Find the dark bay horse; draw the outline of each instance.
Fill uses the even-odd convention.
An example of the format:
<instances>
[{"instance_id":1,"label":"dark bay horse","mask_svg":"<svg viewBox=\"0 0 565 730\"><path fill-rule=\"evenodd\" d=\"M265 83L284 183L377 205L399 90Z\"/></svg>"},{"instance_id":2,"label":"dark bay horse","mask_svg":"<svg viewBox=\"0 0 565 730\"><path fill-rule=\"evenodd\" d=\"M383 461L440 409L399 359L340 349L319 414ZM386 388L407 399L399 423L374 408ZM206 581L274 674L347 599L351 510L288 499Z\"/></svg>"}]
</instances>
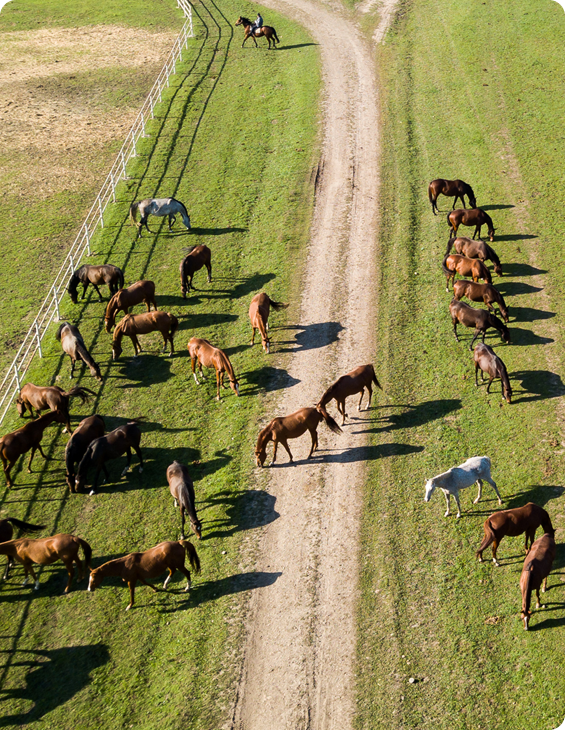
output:
<instances>
[{"instance_id":1,"label":"dark bay horse","mask_svg":"<svg viewBox=\"0 0 565 730\"><path fill-rule=\"evenodd\" d=\"M530 609L531 595L532 590L536 590L537 601L536 608L541 608L540 593L540 587L544 593L547 588L547 578L551 570L556 551L554 532L550 531L534 542L524 562L520 580L520 585L522 597L522 608L521 615L526 631L529 627L529 620L532 613Z\"/></svg>"},{"instance_id":2,"label":"dark bay horse","mask_svg":"<svg viewBox=\"0 0 565 730\"><path fill-rule=\"evenodd\" d=\"M45 525L33 525L24 521L10 517L0 520L0 543L11 541L14 533L13 527L20 529L20 536L28 532L36 532L45 529ZM8 562L3 576L3 580L6 580L8 576L10 568L14 562L12 557L8 555Z\"/></svg>"},{"instance_id":3,"label":"dark bay horse","mask_svg":"<svg viewBox=\"0 0 565 730\"><path fill-rule=\"evenodd\" d=\"M429 183L428 190L428 195L434 214L439 211L436 204L439 193L449 197L454 197L452 211L459 197L462 202L463 208L465 208L465 200L464 196L467 195L469 199L469 204L471 208L476 208L476 199L473 191L470 185L461 180L455 180L435 179Z\"/></svg>"},{"instance_id":4,"label":"dark bay horse","mask_svg":"<svg viewBox=\"0 0 565 730\"><path fill-rule=\"evenodd\" d=\"M65 449L66 481L71 493L76 492L75 479L75 465L80 463L85 454L88 447L94 440L102 437L105 433L105 424L104 419L100 416L95 414L84 419L80 422L71 438L68 442Z\"/></svg>"},{"instance_id":5,"label":"dark bay horse","mask_svg":"<svg viewBox=\"0 0 565 730\"><path fill-rule=\"evenodd\" d=\"M498 511L489 516L484 523L484 538L476 554L478 561L483 562L483 551L492 544L493 562L498 568L500 564L497 559L497 549L503 537L508 536L517 536L525 533L525 553L529 553L528 540L530 541L530 549L534 542L536 531L541 525L545 533L553 534L553 528L550 517L546 510L533 503L529 502L524 506L512 509Z\"/></svg>"},{"instance_id":6,"label":"dark bay horse","mask_svg":"<svg viewBox=\"0 0 565 730\"><path fill-rule=\"evenodd\" d=\"M489 328L497 329L501 335L502 340L507 343L510 342L510 334L508 329L496 316L485 310L474 308L462 302L453 299L449 306L450 313L452 318L453 328L456 341L459 342L459 338L457 334L457 325L461 324L467 327L475 327L475 333L469 348L472 351L475 340L482 334L482 338L484 343L486 332Z\"/></svg>"},{"instance_id":7,"label":"dark bay horse","mask_svg":"<svg viewBox=\"0 0 565 730\"><path fill-rule=\"evenodd\" d=\"M484 263L478 259L473 259L457 254L446 254L442 263L442 269L446 277L446 292L449 292L449 284L450 280L455 281L455 274L457 273L461 276L471 276L476 283L480 277L487 283L492 283L491 275L488 269Z\"/></svg>"},{"instance_id":8,"label":"dark bay horse","mask_svg":"<svg viewBox=\"0 0 565 730\"><path fill-rule=\"evenodd\" d=\"M256 47L259 47L255 38L264 37L268 40L268 48L271 49L271 41L275 50L276 48L276 43L280 42L275 29L269 26L263 26L259 29L252 29L252 23L247 17L240 16L234 25L239 26L243 26L244 30L244 39L242 44L242 48L247 40L250 36L254 42Z\"/></svg>"},{"instance_id":9,"label":"dark bay horse","mask_svg":"<svg viewBox=\"0 0 565 730\"><path fill-rule=\"evenodd\" d=\"M103 265L83 265L72 274L68 287L68 291L74 304L78 303L78 295L77 288L79 283L83 283L83 292L82 299L84 299L89 284L92 284L96 291L101 302L103 300L98 286L105 284L109 285L111 295L115 293L124 286L124 276L122 270L116 266L108 264Z\"/></svg>"},{"instance_id":10,"label":"dark bay horse","mask_svg":"<svg viewBox=\"0 0 565 730\"><path fill-rule=\"evenodd\" d=\"M181 539L185 539L184 529L185 527L185 513L188 514L191 526L198 539L201 539L202 533L202 527L196 513L194 486L188 470L187 466L175 460L167 469L166 475L169 486L170 492L174 499L175 507L179 507L181 515Z\"/></svg>"},{"instance_id":11,"label":"dark bay horse","mask_svg":"<svg viewBox=\"0 0 565 730\"><path fill-rule=\"evenodd\" d=\"M16 402L18 412L20 417L24 417L26 410L29 410L31 417L34 417L33 409L37 410L37 416L41 415L41 411L48 409L52 411L59 410L65 415L66 421L66 429L70 435L72 433L69 410L69 402L71 398L79 396L83 405L91 395L97 394L87 388L76 386L66 392L58 386L40 387L28 382L21 390L18 398Z\"/></svg>"},{"instance_id":12,"label":"dark bay horse","mask_svg":"<svg viewBox=\"0 0 565 730\"><path fill-rule=\"evenodd\" d=\"M167 349L167 345L170 341L170 356L174 355L174 338L179 322L175 315L158 310L134 315L130 314L125 315L115 328L113 333L112 354L113 360L117 360L122 352L121 340L125 335L131 338L136 357L142 350L136 335L150 333L156 331L161 332L164 340L164 353Z\"/></svg>"},{"instance_id":13,"label":"dark bay horse","mask_svg":"<svg viewBox=\"0 0 565 730\"><path fill-rule=\"evenodd\" d=\"M224 351L219 348L214 347L209 341L202 338L192 337L187 346L191 360L192 374L197 385L200 384L197 378L196 371L197 365L202 380L205 380L202 371L202 367L210 368L214 368L216 372L217 390L217 400L221 401L220 390L220 386L225 389L224 380L224 375L227 373L231 389L239 396L239 382L235 375L234 369L228 357Z\"/></svg>"},{"instance_id":14,"label":"dark bay horse","mask_svg":"<svg viewBox=\"0 0 565 730\"><path fill-rule=\"evenodd\" d=\"M512 391L507 370L505 364L495 353L492 348L484 343L478 343L475 348L473 354L475 366L475 383L478 388L477 376L479 369L481 372L481 380L483 380L485 371L490 377L487 387L487 393L490 393L490 386L495 378L500 378L501 382L501 391L504 399L510 404L512 396Z\"/></svg>"},{"instance_id":15,"label":"dark bay horse","mask_svg":"<svg viewBox=\"0 0 565 730\"><path fill-rule=\"evenodd\" d=\"M181 262L180 266L181 284L181 292L184 299L186 295L192 287L196 292L196 288L192 285L193 274L205 266L208 274L207 282L212 283L211 250L205 245L200 245L189 248L187 254Z\"/></svg>"},{"instance_id":16,"label":"dark bay horse","mask_svg":"<svg viewBox=\"0 0 565 730\"><path fill-rule=\"evenodd\" d=\"M130 592L130 602L125 610L131 609L134 604L135 584L139 581L148 586L157 592L157 588L147 580L159 577L165 571L170 572L163 584L165 590L177 569L187 578L186 593L191 587L191 576L184 563L187 555L191 566L196 574L200 573L200 561L195 548L189 541L181 540L176 542L164 542L144 552L132 553L126 556L112 560L91 571L88 590L93 591L101 584L103 579L108 576L116 576L127 582Z\"/></svg>"},{"instance_id":17,"label":"dark bay horse","mask_svg":"<svg viewBox=\"0 0 565 730\"><path fill-rule=\"evenodd\" d=\"M365 388L368 390L368 401L366 410L369 410L372 397L372 386L373 382L381 391L383 389L378 381L372 364L367 364L356 368L347 374L342 376L327 389L316 406L324 408L332 399L336 400L338 411L342 416L342 425L344 425L347 414L345 411L345 402L347 397L355 394L360 393L360 397L357 409L360 412Z\"/></svg>"},{"instance_id":18,"label":"dark bay horse","mask_svg":"<svg viewBox=\"0 0 565 730\"><path fill-rule=\"evenodd\" d=\"M151 233L147 223L149 214L159 217L168 216L168 227L170 232L176 219L176 214L180 214L187 230L191 231L190 217L184 204L173 198L167 198L163 199L147 199L137 202L132 203L130 207L129 215L131 223L137 227L138 231L138 238L141 238L141 234L143 226ZM139 223L136 218L138 211L141 217Z\"/></svg>"},{"instance_id":19,"label":"dark bay horse","mask_svg":"<svg viewBox=\"0 0 565 730\"><path fill-rule=\"evenodd\" d=\"M91 375L101 382L102 378L99 367L90 354L87 349L82 336L78 328L68 322L63 322L59 327L56 333L56 337L61 343L63 351L71 357L71 372L70 377L73 378L75 365L77 360L82 360L88 366Z\"/></svg>"},{"instance_id":20,"label":"dark bay horse","mask_svg":"<svg viewBox=\"0 0 565 730\"><path fill-rule=\"evenodd\" d=\"M480 232L482 225L486 224L488 228L488 233L490 242L494 242L494 236L495 230L491 217L483 210L478 208L468 209L457 209L449 213L447 217L447 221L453 238L457 237L457 231L460 225L469 226L475 226L475 230L473 235L473 239L478 236L480 239Z\"/></svg>"},{"instance_id":21,"label":"dark bay horse","mask_svg":"<svg viewBox=\"0 0 565 730\"><path fill-rule=\"evenodd\" d=\"M501 293L491 284L481 284L465 280L458 280L453 282L453 294L455 299L459 301L463 297L475 302L484 302L488 309L494 313L493 303L498 304L500 315L507 324L509 322L508 309Z\"/></svg>"},{"instance_id":22,"label":"dark bay horse","mask_svg":"<svg viewBox=\"0 0 565 730\"><path fill-rule=\"evenodd\" d=\"M483 263L489 260L493 263L495 272L498 276L502 276L502 268L500 260L495 251L487 244L481 240L475 241L466 237L449 238L446 254L450 253L453 246L456 252L468 258L475 259L480 259Z\"/></svg>"},{"instance_id":23,"label":"dark bay horse","mask_svg":"<svg viewBox=\"0 0 565 730\"><path fill-rule=\"evenodd\" d=\"M151 304L157 311L157 305L155 299L155 285L153 281L143 280L135 283L126 289L121 289L112 297L107 306L105 316L105 328L106 332L110 333L115 324L115 318L117 313L122 310L125 315L129 313L130 308L144 302L147 307L147 312L151 311Z\"/></svg>"},{"instance_id":24,"label":"dark bay horse","mask_svg":"<svg viewBox=\"0 0 565 730\"><path fill-rule=\"evenodd\" d=\"M249 316L252 328L252 335L251 346L253 346L255 337L256 329L260 333L263 349L268 355L270 352L270 339L268 336L268 320L271 306L276 311L284 308L288 308L289 304L273 301L266 293L262 292L254 296L251 302L249 310Z\"/></svg>"}]
</instances>

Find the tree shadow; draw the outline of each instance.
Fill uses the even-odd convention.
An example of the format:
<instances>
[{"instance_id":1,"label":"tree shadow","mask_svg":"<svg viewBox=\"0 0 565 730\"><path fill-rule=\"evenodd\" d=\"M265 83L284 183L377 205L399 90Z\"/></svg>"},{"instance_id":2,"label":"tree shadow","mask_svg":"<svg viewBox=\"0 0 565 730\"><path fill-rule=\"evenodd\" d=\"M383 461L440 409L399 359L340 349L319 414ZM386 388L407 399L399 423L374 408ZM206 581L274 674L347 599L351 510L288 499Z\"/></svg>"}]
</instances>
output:
<instances>
[{"instance_id":1,"label":"tree shadow","mask_svg":"<svg viewBox=\"0 0 565 730\"><path fill-rule=\"evenodd\" d=\"M505 497L505 509L509 509L523 506L529 502L532 502L541 507L545 507L551 500L560 498L565 492L565 488L561 486L545 485L530 485L528 488Z\"/></svg>"},{"instance_id":2,"label":"tree shadow","mask_svg":"<svg viewBox=\"0 0 565 730\"><path fill-rule=\"evenodd\" d=\"M294 340L278 341L279 348L277 348L279 352L292 352L294 353L307 350L323 348L337 341L340 333L345 328L338 322L331 321L323 323L316 323L304 326L299 325L277 328L281 330L300 330L294 335ZM286 348L281 345L291 345Z\"/></svg>"},{"instance_id":3,"label":"tree shadow","mask_svg":"<svg viewBox=\"0 0 565 730\"><path fill-rule=\"evenodd\" d=\"M293 377L286 370L269 366L265 366L261 369L245 372L240 374L245 380L247 384L245 391L245 395L253 395L264 392L272 392L277 390L288 389L301 382L300 380Z\"/></svg>"},{"instance_id":4,"label":"tree shadow","mask_svg":"<svg viewBox=\"0 0 565 730\"><path fill-rule=\"evenodd\" d=\"M513 204L492 204L490 205L480 205L481 209L487 211L492 210L496 210L511 209L515 207Z\"/></svg>"},{"instance_id":5,"label":"tree shadow","mask_svg":"<svg viewBox=\"0 0 565 730\"><path fill-rule=\"evenodd\" d=\"M496 287L504 297L508 297L526 294L532 294L543 290L543 287L538 287L522 282L515 281L515 282L508 281L503 279L502 281L498 280Z\"/></svg>"},{"instance_id":6,"label":"tree shadow","mask_svg":"<svg viewBox=\"0 0 565 730\"><path fill-rule=\"evenodd\" d=\"M275 521L280 516L275 510L276 498L263 490L253 490L227 491L220 492L212 498L203 501L199 509L200 514L204 514L208 510L217 506L224 506L226 518L210 520L202 520L202 524L207 526L203 538L224 538L229 537L240 531L248 530L263 527ZM211 527L211 532L206 531Z\"/></svg>"},{"instance_id":7,"label":"tree shadow","mask_svg":"<svg viewBox=\"0 0 565 730\"><path fill-rule=\"evenodd\" d=\"M510 330L511 344L514 346L527 346L543 344L549 344L555 342L552 338L540 336L529 330L513 326Z\"/></svg>"},{"instance_id":8,"label":"tree shadow","mask_svg":"<svg viewBox=\"0 0 565 730\"><path fill-rule=\"evenodd\" d=\"M518 307L512 306L510 312L513 318L513 322L521 321L526 322L532 322L538 320L546 320L555 317L555 313L528 307Z\"/></svg>"},{"instance_id":9,"label":"tree shadow","mask_svg":"<svg viewBox=\"0 0 565 730\"><path fill-rule=\"evenodd\" d=\"M520 263L509 263L504 265L505 276L520 277L531 276L548 273L547 270L539 269L528 264Z\"/></svg>"},{"instance_id":10,"label":"tree shadow","mask_svg":"<svg viewBox=\"0 0 565 730\"><path fill-rule=\"evenodd\" d=\"M554 398L565 395L565 385L559 375L550 371L540 370L539 371L532 370L528 371L516 371L511 374L512 379L520 381L521 385L526 394L519 394L517 398L513 398L513 403L518 403L529 402Z\"/></svg>"},{"instance_id":11,"label":"tree shadow","mask_svg":"<svg viewBox=\"0 0 565 730\"><path fill-rule=\"evenodd\" d=\"M418 427L439 418L442 418L454 411L461 409L462 405L461 399L439 399L421 403L415 406L397 406L407 409L399 414L391 414L378 419L386 421L385 425L360 431L352 431L353 434L374 433L388 432L396 430ZM386 408L386 406L382 406L379 408Z\"/></svg>"}]
</instances>

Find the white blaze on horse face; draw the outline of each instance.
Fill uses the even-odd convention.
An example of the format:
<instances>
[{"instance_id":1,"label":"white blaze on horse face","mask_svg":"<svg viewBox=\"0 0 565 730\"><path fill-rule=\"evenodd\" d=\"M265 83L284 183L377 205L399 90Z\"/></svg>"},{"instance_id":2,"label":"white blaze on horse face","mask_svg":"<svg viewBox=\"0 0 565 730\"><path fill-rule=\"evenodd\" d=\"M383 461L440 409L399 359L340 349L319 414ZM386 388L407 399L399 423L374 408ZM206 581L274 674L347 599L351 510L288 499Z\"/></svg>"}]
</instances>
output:
<instances>
[{"instance_id":1,"label":"white blaze on horse face","mask_svg":"<svg viewBox=\"0 0 565 730\"><path fill-rule=\"evenodd\" d=\"M424 500L425 502L429 502L432 494L435 489L435 485L432 479L426 481L425 488L425 496Z\"/></svg>"}]
</instances>

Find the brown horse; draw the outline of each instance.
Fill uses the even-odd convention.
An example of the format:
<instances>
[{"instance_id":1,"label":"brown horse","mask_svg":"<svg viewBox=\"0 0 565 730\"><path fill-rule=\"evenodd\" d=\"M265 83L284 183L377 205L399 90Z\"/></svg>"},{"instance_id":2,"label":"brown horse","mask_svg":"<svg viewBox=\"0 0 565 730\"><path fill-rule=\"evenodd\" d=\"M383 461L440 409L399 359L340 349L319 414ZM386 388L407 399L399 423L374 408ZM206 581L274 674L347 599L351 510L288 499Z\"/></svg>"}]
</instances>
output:
<instances>
[{"instance_id":1,"label":"brown horse","mask_svg":"<svg viewBox=\"0 0 565 730\"><path fill-rule=\"evenodd\" d=\"M68 291L74 304L78 303L78 293L77 288L79 283L83 283L83 292L82 299L84 299L89 284L92 284L99 296L99 301L103 300L98 285L109 284L110 294L115 294L118 290L124 286L124 276L122 270L113 265L107 264L105 265L83 265L72 274L68 287Z\"/></svg>"},{"instance_id":2,"label":"brown horse","mask_svg":"<svg viewBox=\"0 0 565 730\"><path fill-rule=\"evenodd\" d=\"M271 39L273 44L273 48L276 49L276 43L280 42L275 29L269 26L263 26L259 29L253 29L253 24L247 17L240 16L234 25L244 27L244 39L241 47L243 47L247 39L251 37L258 48L256 38L261 37L265 37L268 42L268 48L271 49Z\"/></svg>"},{"instance_id":3,"label":"brown horse","mask_svg":"<svg viewBox=\"0 0 565 730\"><path fill-rule=\"evenodd\" d=\"M291 463L294 461L288 445L288 439L298 438L308 430L311 436L311 448L307 458L309 459L318 446L317 427L323 419L333 433L342 433L341 429L334 419L329 415L322 405L315 408L303 408L287 416L274 418L259 434L255 451L257 466L263 467L266 457L266 447L270 440L274 442L273 456L271 464L275 464L278 444L281 443L287 452Z\"/></svg>"},{"instance_id":4,"label":"brown horse","mask_svg":"<svg viewBox=\"0 0 565 730\"><path fill-rule=\"evenodd\" d=\"M436 204L439 193L449 197L454 197L452 211L459 197L462 202L463 208L465 208L465 200L464 196L467 195L469 199L469 204L471 208L476 208L476 199L473 191L470 185L461 180L453 180L437 179L430 182L428 188L428 195L434 215L439 211Z\"/></svg>"},{"instance_id":5,"label":"brown horse","mask_svg":"<svg viewBox=\"0 0 565 730\"><path fill-rule=\"evenodd\" d=\"M500 260L495 251L487 244L483 240L474 241L466 237L449 238L446 254L449 254L454 246L456 252L472 259L479 259L484 262L488 260L492 261L495 273L499 276L502 276L502 268Z\"/></svg>"},{"instance_id":6,"label":"brown horse","mask_svg":"<svg viewBox=\"0 0 565 730\"><path fill-rule=\"evenodd\" d=\"M556 551L554 532L549 531L535 541L525 559L520 580L520 585L522 597L522 606L521 617L524 621L524 628L528 630L531 613L530 609L531 595L532 590L536 590L537 601L536 608L541 608L540 589L543 583L542 591L545 592L547 588L547 578L551 570Z\"/></svg>"},{"instance_id":7,"label":"brown horse","mask_svg":"<svg viewBox=\"0 0 565 730\"><path fill-rule=\"evenodd\" d=\"M233 367L227 355L220 349L213 346L209 341L202 338L192 337L187 346L191 359L192 374L197 385L200 384L197 378L196 371L197 365L203 382L205 379L202 372L202 367L211 368L215 368L217 385L217 400L221 401L220 390L220 386L225 389L224 380L224 374L227 373L231 389L239 396L239 382L236 377Z\"/></svg>"},{"instance_id":8,"label":"brown horse","mask_svg":"<svg viewBox=\"0 0 565 730\"><path fill-rule=\"evenodd\" d=\"M461 276L471 276L476 283L480 277L487 283L492 283L491 275L488 269L483 262L478 259L472 259L456 254L446 254L442 263L442 269L446 277L446 292L449 292L449 284L450 280L455 281L455 274L457 273Z\"/></svg>"},{"instance_id":9,"label":"brown horse","mask_svg":"<svg viewBox=\"0 0 565 730\"><path fill-rule=\"evenodd\" d=\"M195 495L193 482L185 465L175 460L167 469L166 475L169 486L170 492L174 499L175 507L179 507L181 515L181 539L185 539L184 529L185 525L185 513L188 514L191 526L198 539L201 539L202 533L202 527L195 510Z\"/></svg>"},{"instance_id":10,"label":"brown horse","mask_svg":"<svg viewBox=\"0 0 565 730\"><path fill-rule=\"evenodd\" d=\"M462 302L453 299L449 306L450 313L452 318L453 328L456 341L459 342L459 338L457 334L457 325L461 324L467 327L475 327L475 333L470 345L469 349L473 351L473 345L476 339L482 334L482 340L484 341L487 329L494 328L500 332L502 340L507 343L510 342L510 334L508 329L496 316L485 310L474 308Z\"/></svg>"},{"instance_id":11,"label":"brown horse","mask_svg":"<svg viewBox=\"0 0 565 730\"><path fill-rule=\"evenodd\" d=\"M494 313L493 303L498 304L500 315L507 324L509 322L508 309L503 297L497 289L491 284L481 284L465 280L458 280L453 282L453 294L455 299L459 301L463 296L474 302L484 302L488 309Z\"/></svg>"},{"instance_id":12,"label":"brown horse","mask_svg":"<svg viewBox=\"0 0 565 730\"><path fill-rule=\"evenodd\" d=\"M13 528L16 527L20 530L20 536L28 532L36 532L46 528L42 525L34 525L15 518L8 517L0 520L0 543L3 543L12 540L14 532ZM10 568L13 564L13 558L9 556L3 579L6 580L8 576Z\"/></svg>"},{"instance_id":13,"label":"brown horse","mask_svg":"<svg viewBox=\"0 0 565 730\"><path fill-rule=\"evenodd\" d=\"M21 390L18 398L16 402L18 412L20 417L24 417L26 410L29 410L31 417L34 417L33 409L35 408L38 416L41 415L41 411L48 409L52 411L59 410L65 415L66 421L66 429L70 435L72 433L69 410L69 400L76 396L80 397L83 405L88 400L90 395L97 395L94 392L84 387L77 386L66 392L57 386L42 387L36 386L31 383L27 383Z\"/></svg>"},{"instance_id":14,"label":"brown horse","mask_svg":"<svg viewBox=\"0 0 565 730\"><path fill-rule=\"evenodd\" d=\"M163 353L166 349L169 341L171 347L169 356L174 355L174 336L178 326L178 320L175 315L158 310L158 311L144 313L135 315L127 314L115 327L113 335L112 354L113 360L117 360L123 351L121 344L123 336L129 336L132 341L136 357L142 350L136 335L160 331L164 340Z\"/></svg>"},{"instance_id":15,"label":"brown horse","mask_svg":"<svg viewBox=\"0 0 565 730\"><path fill-rule=\"evenodd\" d=\"M93 591L99 586L104 578L108 576L115 576L120 577L128 584L130 592L130 602L126 609L131 609L134 604L135 585L138 580L158 592L157 588L147 581L160 575L165 571L169 572L162 589L166 589L175 571L179 570L187 579L186 592L191 589L191 576L184 563L187 554L191 565L196 574L200 573L200 561L195 548L189 541L181 540L177 542L164 542L144 552L132 553L126 556L112 560L91 571L88 590Z\"/></svg>"},{"instance_id":16,"label":"brown horse","mask_svg":"<svg viewBox=\"0 0 565 730\"><path fill-rule=\"evenodd\" d=\"M484 524L484 538L476 554L478 561L483 562L483 551L492 543L493 562L498 568L500 564L497 560L497 549L503 537L508 536L517 536L525 533L525 543L524 547L527 555L529 553L528 540L530 540L530 549L534 542L536 530L541 525L545 533L553 534L553 528L549 514L542 507L530 502L522 507L495 512L487 518Z\"/></svg>"},{"instance_id":17,"label":"brown horse","mask_svg":"<svg viewBox=\"0 0 565 730\"><path fill-rule=\"evenodd\" d=\"M28 473L32 473L31 465L36 449L40 452L44 459L48 458L42 450L41 443L44 431L51 423L55 422L64 424L66 420L65 414L60 411L56 410L29 422L15 431L7 434L0 439L0 458L2 462L8 488L13 486L10 476L10 472L19 457L31 449L31 454L28 465Z\"/></svg>"},{"instance_id":18,"label":"brown horse","mask_svg":"<svg viewBox=\"0 0 565 730\"><path fill-rule=\"evenodd\" d=\"M268 354L270 353L270 339L267 334L268 330L268 320L271 306L276 311L284 308L288 308L289 304L272 301L267 294L263 292L254 296L251 302L249 310L249 316L252 328L252 335L251 346L253 346L255 337L256 330L259 330L264 351Z\"/></svg>"},{"instance_id":19,"label":"brown horse","mask_svg":"<svg viewBox=\"0 0 565 730\"><path fill-rule=\"evenodd\" d=\"M477 208L473 208L468 210L464 209L457 209L449 213L447 217L447 221L453 238L455 238L460 225L471 226L475 226L475 231L473 235L473 240L477 235L480 239L480 232L482 225L486 224L488 228L488 233L490 242L494 242L494 237L495 229L491 218L484 210Z\"/></svg>"},{"instance_id":20,"label":"brown horse","mask_svg":"<svg viewBox=\"0 0 565 730\"><path fill-rule=\"evenodd\" d=\"M361 394L357 408L360 412L364 393L364 389L367 388L368 394L368 401L366 410L369 410L372 397L372 384L374 383L378 388L383 390L376 377L373 365L367 364L356 368L347 374L342 376L327 389L316 406L324 408L332 399L336 400L338 410L342 417L342 425L344 425L347 414L345 411L345 402L347 397L359 393Z\"/></svg>"},{"instance_id":21,"label":"brown horse","mask_svg":"<svg viewBox=\"0 0 565 730\"><path fill-rule=\"evenodd\" d=\"M490 346L483 343L478 343L474 350L473 354L475 366L475 383L478 388L477 374L479 369L481 370L481 381L484 381L484 371L488 374L490 378L487 387L487 393L490 393L490 386L495 378L501 378L501 391L504 399L510 404L512 396L512 391L507 370L505 364L495 353Z\"/></svg>"},{"instance_id":22,"label":"brown horse","mask_svg":"<svg viewBox=\"0 0 565 730\"><path fill-rule=\"evenodd\" d=\"M110 300L107 306L105 314L105 328L106 332L110 333L115 324L115 318L117 313L122 310L125 315L129 313L130 308L144 302L147 307L147 312L151 311L151 304L157 311L157 305L155 299L155 285L153 281L146 280L142 280L135 283L126 289L120 289Z\"/></svg>"},{"instance_id":23,"label":"brown horse","mask_svg":"<svg viewBox=\"0 0 565 730\"><path fill-rule=\"evenodd\" d=\"M195 272L205 266L208 273L207 280L210 284L212 280L211 251L206 245L199 245L188 249L189 252L181 262L180 266L181 284L181 292L184 299L186 295L192 287L196 292L196 288L192 285L192 280Z\"/></svg>"},{"instance_id":24,"label":"brown horse","mask_svg":"<svg viewBox=\"0 0 565 730\"><path fill-rule=\"evenodd\" d=\"M63 322L59 327L56 333L56 337L61 343L63 351L70 356L72 365L70 377L73 378L76 361L80 359L88 366L91 375L101 382L102 379L99 367L90 354L87 349L81 334L78 328L68 322Z\"/></svg>"},{"instance_id":25,"label":"brown horse","mask_svg":"<svg viewBox=\"0 0 565 730\"><path fill-rule=\"evenodd\" d=\"M35 590L39 590L39 581L32 567L34 563L40 565L49 565L61 560L65 565L69 578L64 592L69 593L74 575L74 562L78 567L78 580L82 580L83 574L82 563L78 556L81 546L85 557L85 571L89 567L92 554L92 549L86 541L76 536L68 534L59 534L50 537L35 539L22 538L0 544L0 554L9 556L16 562L23 565L25 573L24 587L27 583L29 574L35 583Z\"/></svg>"},{"instance_id":26,"label":"brown horse","mask_svg":"<svg viewBox=\"0 0 565 730\"><path fill-rule=\"evenodd\" d=\"M102 437L105 433L105 423L103 418L98 415L93 415L84 419L80 422L71 438L68 442L65 449L66 482L72 494L76 492L75 477L75 465L80 463L85 454L88 447L94 440Z\"/></svg>"}]
</instances>

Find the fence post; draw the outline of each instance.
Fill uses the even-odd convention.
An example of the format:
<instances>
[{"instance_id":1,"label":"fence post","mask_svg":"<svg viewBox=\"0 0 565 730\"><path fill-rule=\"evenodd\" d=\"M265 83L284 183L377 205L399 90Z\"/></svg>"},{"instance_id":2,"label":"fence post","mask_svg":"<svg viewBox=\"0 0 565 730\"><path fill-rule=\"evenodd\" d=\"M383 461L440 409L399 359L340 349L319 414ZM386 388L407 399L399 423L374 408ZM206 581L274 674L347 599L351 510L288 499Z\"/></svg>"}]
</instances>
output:
<instances>
[{"instance_id":1,"label":"fence post","mask_svg":"<svg viewBox=\"0 0 565 730\"><path fill-rule=\"evenodd\" d=\"M122 164L123 176L124 179L127 179L126 168L125 156L124 155L123 149L121 150L120 151Z\"/></svg>"},{"instance_id":2,"label":"fence post","mask_svg":"<svg viewBox=\"0 0 565 730\"><path fill-rule=\"evenodd\" d=\"M60 316L59 305L55 285L52 285L52 289L55 307L56 311L57 321L60 321Z\"/></svg>"},{"instance_id":3,"label":"fence post","mask_svg":"<svg viewBox=\"0 0 565 730\"><path fill-rule=\"evenodd\" d=\"M42 358L41 338L40 335L39 331L39 327L36 320L35 324L35 328L37 340L37 345L39 353L39 357Z\"/></svg>"},{"instance_id":4,"label":"fence post","mask_svg":"<svg viewBox=\"0 0 565 730\"><path fill-rule=\"evenodd\" d=\"M112 192L113 200L114 204L116 202L115 189L115 184L114 180L113 167L110 173L110 177Z\"/></svg>"},{"instance_id":5,"label":"fence post","mask_svg":"<svg viewBox=\"0 0 565 730\"><path fill-rule=\"evenodd\" d=\"M132 157L136 157L137 156L136 151L136 143L134 130L133 127L131 131L132 145Z\"/></svg>"},{"instance_id":6,"label":"fence post","mask_svg":"<svg viewBox=\"0 0 565 730\"><path fill-rule=\"evenodd\" d=\"M21 383L17 363L14 363L13 367L16 379L17 386L20 391L21 389Z\"/></svg>"},{"instance_id":7,"label":"fence post","mask_svg":"<svg viewBox=\"0 0 565 730\"><path fill-rule=\"evenodd\" d=\"M103 210L100 195L98 197L98 201L100 220L100 224L102 228L104 227L103 214Z\"/></svg>"},{"instance_id":8,"label":"fence post","mask_svg":"<svg viewBox=\"0 0 565 730\"><path fill-rule=\"evenodd\" d=\"M69 257L71 265L72 272L74 273L74 271L75 267L73 258L72 254L69 254Z\"/></svg>"},{"instance_id":9,"label":"fence post","mask_svg":"<svg viewBox=\"0 0 565 730\"><path fill-rule=\"evenodd\" d=\"M85 221L84 227L85 231L85 235L87 243L87 253L90 257L91 253L90 244L90 236L87 222Z\"/></svg>"}]
</instances>

